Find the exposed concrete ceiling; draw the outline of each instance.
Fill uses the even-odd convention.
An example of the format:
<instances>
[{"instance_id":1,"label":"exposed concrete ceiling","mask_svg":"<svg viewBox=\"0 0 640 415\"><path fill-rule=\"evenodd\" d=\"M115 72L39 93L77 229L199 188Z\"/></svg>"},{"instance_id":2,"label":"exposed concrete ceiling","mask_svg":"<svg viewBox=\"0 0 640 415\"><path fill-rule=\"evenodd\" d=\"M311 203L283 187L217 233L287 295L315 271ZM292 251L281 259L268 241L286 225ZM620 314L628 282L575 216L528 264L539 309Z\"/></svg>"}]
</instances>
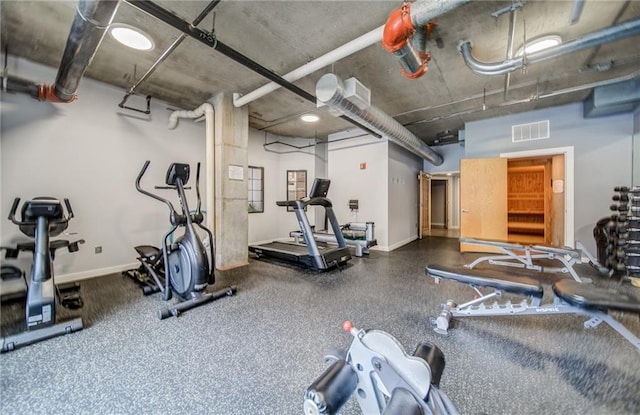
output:
<instances>
[{"instance_id":1,"label":"exposed concrete ceiling","mask_svg":"<svg viewBox=\"0 0 640 415\"><path fill-rule=\"evenodd\" d=\"M377 43L295 82L296 86L314 95L316 82L325 73L332 72L344 79L354 76L370 89L372 104L394 117L420 138L429 143L445 130L456 131L463 128L465 122L584 100L592 89L561 93L570 88L634 74L640 67L640 36L635 36L532 65L512 73L508 97L504 95L505 76L478 76L468 68L456 47L461 40L472 40L474 57L485 62L502 62L506 56L510 18L510 12L493 18L492 13L511 5L512 1L472 1L437 19L437 34L442 40L442 48L437 46L434 34L426 43L432 57L427 74L415 80L405 78L396 59ZM391 11L402 5L400 1L242 1L223 0L215 9L215 34L219 40L276 73L282 75L384 24ZM135 92L142 97L149 95L183 109L193 109L217 93L224 92L246 94L270 81L192 38L187 38ZM0 2L2 52L58 68L75 13L76 1L21 1L4 0ZM513 48L518 49L524 41L546 34L557 34L567 41L615 24L640 17L640 1L586 0L579 21L571 26L569 22L575 1L527 1L517 13ZM123 47L109 36L105 37L85 76L122 88L124 94L182 33L138 9L122 1L113 22L133 25L150 34L156 45L152 51L142 52ZM291 92L282 88L249 104L250 126L279 135L298 137L321 137L353 126ZM159 1L155 2L183 20L192 22L210 1ZM297 115L312 111L322 118L313 125L300 121ZM214 21L212 13L197 26L210 32ZM132 97L128 104L144 107L142 98Z\"/></svg>"}]
</instances>

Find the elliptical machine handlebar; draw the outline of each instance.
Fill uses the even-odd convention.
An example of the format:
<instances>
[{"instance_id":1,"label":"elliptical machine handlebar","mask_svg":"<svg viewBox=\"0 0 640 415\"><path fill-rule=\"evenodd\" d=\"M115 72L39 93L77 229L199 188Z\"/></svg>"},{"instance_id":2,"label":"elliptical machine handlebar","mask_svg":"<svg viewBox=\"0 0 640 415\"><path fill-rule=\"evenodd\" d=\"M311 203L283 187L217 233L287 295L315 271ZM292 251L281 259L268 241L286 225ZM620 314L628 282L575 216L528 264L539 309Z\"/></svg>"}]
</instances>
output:
<instances>
[{"instance_id":1,"label":"elliptical machine handlebar","mask_svg":"<svg viewBox=\"0 0 640 415\"><path fill-rule=\"evenodd\" d=\"M140 182L147 169L150 164L150 160L146 160L138 176L137 177L135 185L137 190L141 193L152 198L164 203L167 205L171 213L175 216L177 213L174 207L171 202L167 199L163 198L148 191L140 187Z\"/></svg>"},{"instance_id":2,"label":"elliptical machine handlebar","mask_svg":"<svg viewBox=\"0 0 640 415\"><path fill-rule=\"evenodd\" d=\"M21 222L15 220L15 214L18 206L21 199L19 197L14 199L14 201L9 214L8 219L17 225L21 225Z\"/></svg>"}]
</instances>

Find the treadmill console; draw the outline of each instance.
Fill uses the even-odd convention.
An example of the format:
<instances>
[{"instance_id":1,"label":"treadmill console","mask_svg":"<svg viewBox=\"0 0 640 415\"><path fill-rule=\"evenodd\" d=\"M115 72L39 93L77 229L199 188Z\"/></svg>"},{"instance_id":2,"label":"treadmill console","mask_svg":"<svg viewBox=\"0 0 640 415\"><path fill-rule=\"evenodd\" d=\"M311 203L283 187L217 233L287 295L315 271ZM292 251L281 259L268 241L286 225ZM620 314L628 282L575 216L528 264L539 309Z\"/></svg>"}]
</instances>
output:
<instances>
[{"instance_id":1,"label":"treadmill console","mask_svg":"<svg viewBox=\"0 0 640 415\"><path fill-rule=\"evenodd\" d=\"M330 183L330 179L315 178L313 183L309 194L309 198L326 197L329 189Z\"/></svg>"}]
</instances>

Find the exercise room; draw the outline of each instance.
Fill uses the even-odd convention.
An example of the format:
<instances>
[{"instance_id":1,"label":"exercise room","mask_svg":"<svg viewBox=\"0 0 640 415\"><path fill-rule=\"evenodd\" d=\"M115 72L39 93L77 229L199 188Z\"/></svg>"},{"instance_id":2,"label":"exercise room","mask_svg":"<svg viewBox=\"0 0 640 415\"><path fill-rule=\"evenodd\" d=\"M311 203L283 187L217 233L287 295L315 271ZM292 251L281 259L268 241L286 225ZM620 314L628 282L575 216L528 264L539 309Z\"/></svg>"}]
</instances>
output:
<instances>
[{"instance_id":1,"label":"exercise room","mask_svg":"<svg viewBox=\"0 0 640 415\"><path fill-rule=\"evenodd\" d=\"M627 0L466 1L174 0L6 0L0 2L1 89L0 94L0 414L338 414L345 415L470 414L557 414L630 415L640 413L640 26L640 2Z\"/></svg>"}]
</instances>

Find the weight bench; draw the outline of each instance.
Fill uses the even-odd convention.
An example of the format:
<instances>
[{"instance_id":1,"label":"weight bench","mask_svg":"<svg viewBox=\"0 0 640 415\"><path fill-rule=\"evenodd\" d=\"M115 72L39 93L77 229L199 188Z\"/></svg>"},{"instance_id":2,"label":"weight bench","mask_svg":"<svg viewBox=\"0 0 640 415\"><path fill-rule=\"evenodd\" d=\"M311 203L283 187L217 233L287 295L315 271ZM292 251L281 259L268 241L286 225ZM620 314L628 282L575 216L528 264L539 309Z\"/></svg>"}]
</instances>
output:
<instances>
[{"instance_id":1,"label":"weight bench","mask_svg":"<svg viewBox=\"0 0 640 415\"><path fill-rule=\"evenodd\" d=\"M435 320L435 332L446 335L452 317L558 314L577 314L590 317L584 324L584 328L595 328L603 321L624 337L640 350L640 339L618 321L608 314L609 311L621 311L634 313L640 316L640 291L630 286L615 290L583 284L566 279L555 282L551 287L555 295L552 303L545 305L541 304L544 292L539 280L523 277L516 277L501 273L496 277L483 273L438 265L428 265L425 270L426 274L434 278L437 284L443 279L469 285L475 292L477 298L459 305L451 299L441 306L440 314ZM500 304L496 301L488 305L488 300L502 297L503 292L527 298L518 303L506 302ZM493 289L488 293L481 292L480 288Z\"/></svg>"},{"instance_id":2,"label":"weight bench","mask_svg":"<svg viewBox=\"0 0 640 415\"><path fill-rule=\"evenodd\" d=\"M492 265L507 266L534 270L539 272L560 273L569 273L576 282L587 282L580 278L573 267L576 264L581 264L583 255L587 257L590 264L602 274L606 274L609 270L598 263L591 253L586 249L582 243L576 241L576 249L565 247L557 247L545 245L527 245L498 241L469 238L460 238L460 242L479 246L492 247L499 249L505 255L489 255L478 258L464 267L472 269L477 265L485 261ZM541 259L556 260L562 263L563 267L545 267L534 263L534 260L539 260Z\"/></svg>"}]
</instances>

